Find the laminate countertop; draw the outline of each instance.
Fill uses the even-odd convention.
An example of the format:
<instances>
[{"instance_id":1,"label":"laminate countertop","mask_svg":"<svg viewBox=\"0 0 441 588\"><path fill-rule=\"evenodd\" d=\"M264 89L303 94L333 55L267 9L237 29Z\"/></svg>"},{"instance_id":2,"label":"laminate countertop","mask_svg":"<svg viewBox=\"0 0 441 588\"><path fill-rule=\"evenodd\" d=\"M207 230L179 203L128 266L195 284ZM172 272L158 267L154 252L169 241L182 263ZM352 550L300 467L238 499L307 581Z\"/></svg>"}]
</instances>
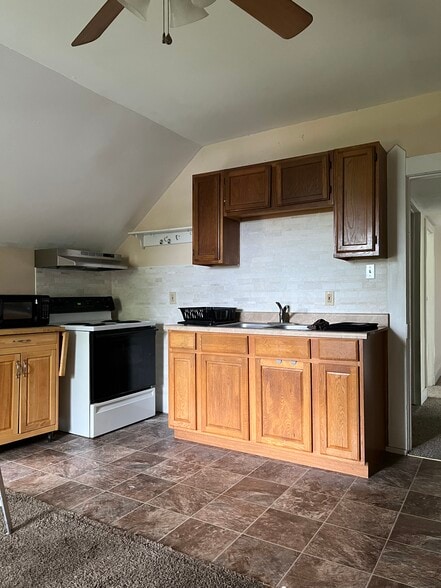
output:
<instances>
[{"instance_id":1,"label":"laminate countertop","mask_svg":"<svg viewBox=\"0 0 441 588\"><path fill-rule=\"evenodd\" d=\"M228 326L203 326L175 324L164 325L164 331L183 331L224 334L239 334L250 335L273 336L317 338L346 339L351 339L364 340L377 334L388 330L388 327L380 327L374 330L359 332L327 331L319 331L302 328L298 330L266 327L264 328L244 328Z\"/></svg>"},{"instance_id":2,"label":"laminate countertop","mask_svg":"<svg viewBox=\"0 0 441 588\"><path fill-rule=\"evenodd\" d=\"M19 328L0 329L0 336L9 335L15 335L19 336L20 335L33 334L48 333L61 332L65 331L64 327L49 325L45 326L37 327Z\"/></svg>"}]
</instances>

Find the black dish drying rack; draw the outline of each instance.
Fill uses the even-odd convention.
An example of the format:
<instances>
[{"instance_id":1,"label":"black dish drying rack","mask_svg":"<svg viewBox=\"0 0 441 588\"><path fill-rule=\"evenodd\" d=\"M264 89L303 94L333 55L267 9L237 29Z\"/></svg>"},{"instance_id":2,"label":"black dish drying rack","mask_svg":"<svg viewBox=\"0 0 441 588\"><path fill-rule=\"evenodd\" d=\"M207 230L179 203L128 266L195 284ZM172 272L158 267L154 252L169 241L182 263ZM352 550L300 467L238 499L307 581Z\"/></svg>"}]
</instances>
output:
<instances>
[{"instance_id":1,"label":"black dish drying rack","mask_svg":"<svg viewBox=\"0 0 441 588\"><path fill-rule=\"evenodd\" d=\"M179 310L181 311L184 321L182 321L178 324L184 324L203 325L208 326L236 322L237 308L235 307L180 307Z\"/></svg>"}]
</instances>

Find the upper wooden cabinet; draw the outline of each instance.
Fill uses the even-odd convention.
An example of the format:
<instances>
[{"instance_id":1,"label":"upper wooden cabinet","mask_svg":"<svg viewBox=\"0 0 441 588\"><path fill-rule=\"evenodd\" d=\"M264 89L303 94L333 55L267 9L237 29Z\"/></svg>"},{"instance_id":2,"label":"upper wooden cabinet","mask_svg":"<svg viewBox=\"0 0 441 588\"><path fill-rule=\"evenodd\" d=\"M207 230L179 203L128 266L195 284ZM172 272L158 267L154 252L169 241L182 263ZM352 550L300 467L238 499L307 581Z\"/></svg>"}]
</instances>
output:
<instances>
[{"instance_id":1,"label":"upper wooden cabinet","mask_svg":"<svg viewBox=\"0 0 441 588\"><path fill-rule=\"evenodd\" d=\"M265 165L263 164L227 170L224 173L224 183L225 187L224 202L224 208L226 215L243 218L249 215L254 216L262 211L266 211L271 206L271 165Z\"/></svg>"},{"instance_id":2,"label":"upper wooden cabinet","mask_svg":"<svg viewBox=\"0 0 441 588\"><path fill-rule=\"evenodd\" d=\"M387 253L386 216L387 212L386 201L386 153L379 143L358 146L336 150L334 154L334 167L335 209L334 216L335 238L335 250L334 257L346 259L364 257L386 257Z\"/></svg>"},{"instance_id":3,"label":"upper wooden cabinet","mask_svg":"<svg viewBox=\"0 0 441 588\"><path fill-rule=\"evenodd\" d=\"M273 164L273 208L281 211L288 209L294 211L317 209L332 208L333 203L332 194L332 186L330 172L332 157L332 153L327 152L319 154L282 160Z\"/></svg>"},{"instance_id":4,"label":"upper wooden cabinet","mask_svg":"<svg viewBox=\"0 0 441 588\"><path fill-rule=\"evenodd\" d=\"M238 265L240 257L239 252L239 224L236 220L224 218L223 213L223 199L222 176L220 172L193 176L193 264L200 265Z\"/></svg>"},{"instance_id":5,"label":"upper wooden cabinet","mask_svg":"<svg viewBox=\"0 0 441 588\"><path fill-rule=\"evenodd\" d=\"M201 265L239 265L239 220L267 218L334 209L334 257L344 259L387 256L387 217L386 153L379 142L275 161L193 176L193 263Z\"/></svg>"}]
</instances>

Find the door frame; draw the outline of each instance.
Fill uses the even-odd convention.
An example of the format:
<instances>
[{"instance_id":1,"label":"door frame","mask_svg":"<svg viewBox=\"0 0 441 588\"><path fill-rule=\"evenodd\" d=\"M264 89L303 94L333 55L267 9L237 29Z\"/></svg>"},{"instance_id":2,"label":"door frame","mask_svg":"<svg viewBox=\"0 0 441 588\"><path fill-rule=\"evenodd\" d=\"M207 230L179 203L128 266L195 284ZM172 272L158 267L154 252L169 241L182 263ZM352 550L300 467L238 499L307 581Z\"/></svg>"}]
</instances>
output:
<instances>
[{"instance_id":1,"label":"door frame","mask_svg":"<svg viewBox=\"0 0 441 588\"><path fill-rule=\"evenodd\" d=\"M408 214L411 215L410 202L410 180L422 177L437 176L441 174L441 152L437 153L406 158L406 186L408 206ZM412 449L412 396L410 372L412 361L410 346L409 344L407 351L407 356L408 374L406 390L406 411L407 433L407 442L406 453ZM411 294L410 281L408 278L407 285L408 309L408 324L410 329L412 329L411 320ZM410 275L410 254L407 262L408 276ZM410 233L407 237L408 243L408 252L410 253Z\"/></svg>"}]
</instances>

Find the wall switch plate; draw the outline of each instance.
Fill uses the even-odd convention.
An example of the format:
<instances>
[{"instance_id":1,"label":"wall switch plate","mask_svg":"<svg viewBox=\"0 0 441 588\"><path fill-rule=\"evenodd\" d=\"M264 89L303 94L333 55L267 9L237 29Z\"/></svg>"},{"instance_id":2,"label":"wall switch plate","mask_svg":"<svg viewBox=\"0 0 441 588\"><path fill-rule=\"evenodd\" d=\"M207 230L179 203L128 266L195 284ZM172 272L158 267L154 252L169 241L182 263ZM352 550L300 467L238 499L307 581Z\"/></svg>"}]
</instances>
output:
<instances>
[{"instance_id":1,"label":"wall switch plate","mask_svg":"<svg viewBox=\"0 0 441 588\"><path fill-rule=\"evenodd\" d=\"M177 303L176 296L176 292L169 292L169 304L175 304Z\"/></svg>"},{"instance_id":2,"label":"wall switch plate","mask_svg":"<svg viewBox=\"0 0 441 588\"><path fill-rule=\"evenodd\" d=\"M367 264L366 267L366 279L374 279L375 277L375 265L373 264Z\"/></svg>"},{"instance_id":3,"label":"wall switch plate","mask_svg":"<svg viewBox=\"0 0 441 588\"><path fill-rule=\"evenodd\" d=\"M330 306L334 306L334 291L326 291L325 294L325 305Z\"/></svg>"}]
</instances>

